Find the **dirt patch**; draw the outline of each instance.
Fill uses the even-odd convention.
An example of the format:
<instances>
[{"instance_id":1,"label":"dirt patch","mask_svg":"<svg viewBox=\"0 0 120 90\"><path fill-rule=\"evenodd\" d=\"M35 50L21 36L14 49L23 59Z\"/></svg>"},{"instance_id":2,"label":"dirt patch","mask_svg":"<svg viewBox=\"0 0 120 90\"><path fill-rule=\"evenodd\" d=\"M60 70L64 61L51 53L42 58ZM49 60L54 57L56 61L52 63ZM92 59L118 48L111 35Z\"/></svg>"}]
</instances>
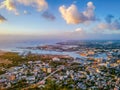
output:
<instances>
[{"instance_id":1,"label":"dirt patch","mask_svg":"<svg viewBox=\"0 0 120 90\"><path fill-rule=\"evenodd\" d=\"M4 55L6 52L5 51L1 51L0 49L0 56Z\"/></svg>"},{"instance_id":2,"label":"dirt patch","mask_svg":"<svg viewBox=\"0 0 120 90\"><path fill-rule=\"evenodd\" d=\"M12 64L12 61L11 61L7 59L1 59L0 57L0 64L4 64L9 65L7 64Z\"/></svg>"},{"instance_id":3,"label":"dirt patch","mask_svg":"<svg viewBox=\"0 0 120 90\"><path fill-rule=\"evenodd\" d=\"M7 60L9 59L4 59L0 58L0 64L6 64L7 65L12 63L12 61ZM1 51L0 49L0 56L4 55L6 52L5 51Z\"/></svg>"}]
</instances>

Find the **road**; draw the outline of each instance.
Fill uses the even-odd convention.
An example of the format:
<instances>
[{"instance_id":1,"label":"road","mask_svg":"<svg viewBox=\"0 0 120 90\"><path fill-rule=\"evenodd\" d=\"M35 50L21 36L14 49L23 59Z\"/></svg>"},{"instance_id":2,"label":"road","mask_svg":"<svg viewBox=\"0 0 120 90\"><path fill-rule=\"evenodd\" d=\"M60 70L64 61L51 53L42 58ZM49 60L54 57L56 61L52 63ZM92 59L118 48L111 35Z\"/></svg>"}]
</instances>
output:
<instances>
[{"instance_id":1,"label":"road","mask_svg":"<svg viewBox=\"0 0 120 90\"><path fill-rule=\"evenodd\" d=\"M28 90L29 88L33 88L39 86L40 84L44 84L46 80L57 72L65 68L63 67L65 66L60 66L59 68L48 75L49 76L44 77L44 79L35 84L33 84L26 88L22 89L23 90Z\"/></svg>"}]
</instances>

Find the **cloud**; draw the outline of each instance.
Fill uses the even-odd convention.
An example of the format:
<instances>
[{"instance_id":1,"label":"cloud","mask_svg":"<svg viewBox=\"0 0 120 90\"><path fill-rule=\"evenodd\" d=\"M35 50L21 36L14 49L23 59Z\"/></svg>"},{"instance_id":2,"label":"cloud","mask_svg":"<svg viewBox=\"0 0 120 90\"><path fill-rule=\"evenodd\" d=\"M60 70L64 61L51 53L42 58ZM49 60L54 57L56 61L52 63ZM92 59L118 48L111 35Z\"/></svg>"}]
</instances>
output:
<instances>
[{"instance_id":1,"label":"cloud","mask_svg":"<svg viewBox=\"0 0 120 90\"><path fill-rule=\"evenodd\" d=\"M24 10L23 12L24 14L28 14L28 11Z\"/></svg>"},{"instance_id":2,"label":"cloud","mask_svg":"<svg viewBox=\"0 0 120 90\"><path fill-rule=\"evenodd\" d=\"M56 19L56 17L51 13L47 11L45 11L44 13L43 11L42 17L48 20L51 20L52 21Z\"/></svg>"},{"instance_id":3,"label":"cloud","mask_svg":"<svg viewBox=\"0 0 120 90\"><path fill-rule=\"evenodd\" d=\"M74 30L76 31L74 32L81 32L85 30L82 28L78 28Z\"/></svg>"},{"instance_id":4,"label":"cloud","mask_svg":"<svg viewBox=\"0 0 120 90\"><path fill-rule=\"evenodd\" d=\"M79 27L81 28L76 28L74 32L73 30L73 34L76 35L77 35L80 36L78 35L83 36L87 34L87 33L84 29L84 28Z\"/></svg>"},{"instance_id":5,"label":"cloud","mask_svg":"<svg viewBox=\"0 0 120 90\"><path fill-rule=\"evenodd\" d=\"M9 11L11 11L15 13L15 15L19 15L19 12L17 6L18 5L30 6L36 8L38 12L39 11L42 11L47 9L48 7L48 3L44 0L4 0L4 1L0 3L0 7L1 9L4 8ZM16 4L17 4L17 5L16 6Z\"/></svg>"},{"instance_id":6,"label":"cloud","mask_svg":"<svg viewBox=\"0 0 120 90\"><path fill-rule=\"evenodd\" d=\"M8 10L9 11L11 11L15 13L15 15L18 15L19 14L16 8L16 6L14 0L4 0L4 1L0 3L0 8L4 8Z\"/></svg>"},{"instance_id":7,"label":"cloud","mask_svg":"<svg viewBox=\"0 0 120 90\"><path fill-rule=\"evenodd\" d=\"M79 37L77 36L83 36L87 34L87 33L84 29L80 27L81 28L77 28L73 31L71 31L67 32L68 36L71 36L69 37L74 36L75 38L75 36Z\"/></svg>"},{"instance_id":8,"label":"cloud","mask_svg":"<svg viewBox=\"0 0 120 90\"><path fill-rule=\"evenodd\" d=\"M69 7L68 8L65 6L64 5L59 7L59 10L62 16L67 23L68 24L76 24L83 23L89 21L95 21L96 19L94 12L95 7L92 2L88 2L87 5L87 7L85 11L81 12L79 12L76 6L76 5L73 4Z\"/></svg>"},{"instance_id":9,"label":"cloud","mask_svg":"<svg viewBox=\"0 0 120 90\"><path fill-rule=\"evenodd\" d=\"M120 30L120 20L117 19L112 22L113 23L107 24L108 28L108 29L115 30Z\"/></svg>"},{"instance_id":10,"label":"cloud","mask_svg":"<svg viewBox=\"0 0 120 90\"><path fill-rule=\"evenodd\" d=\"M113 18L115 17L113 15L109 15L105 17L105 21L108 23L111 23Z\"/></svg>"},{"instance_id":11,"label":"cloud","mask_svg":"<svg viewBox=\"0 0 120 90\"><path fill-rule=\"evenodd\" d=\"M24 5L27 6L31 6L37 8L38 11L46 10L48 7L48 3L44 0L17 0L18 3L19 1L19 3Z\"/></svg>"},{"instance_id":12,"label":"cloud","mask_svg":"<svg viewBox=\"0 0 120 90\"><path fill-rule=\"evenodd\" d=\"M83 14L86 19L87 20L91 20L89 21L94 20L95 20L95 16L94 13L95 7L92 2L88 2L87 4L87 8L83 13Z\"/></svg>"},{"instance_id":13,"label":"cloud","mask_svg":"<svg viewBox=\"0 0 120 90\"><path fill-rule=\"evenodd\" d=\"M31 13L29 11L25 10L23 11L24 15L28 15L29 14L30 16Z\"/></svg>"},{"instance_id":14,"label":"cloud","mask_svg":"<svg viewBox=\"0 0 120 90\"><path fill-rule=\"evenodd\" d=\"M83 22L83 15L82 14L78 12L78 10L76 6L72 4L69 8L64 7L66 6L61 6L59 9L59 10L62 15L62 16L67 23L68 24L77 24ZM80 15L81 15L81 16L80 17Z\"/></svg>"},{"instance_id":15,"label":"cloud","mask_svg":"<svg viewBox=\"0 0 120 90\"><path fill-rule=\"evenodd\" d=\"M1 15L0 16L0 23L1 23L7 20L6 19L6 18Z\"/></svg>"},{"instance_id":16,"label":"cloud","mask_svg":"<svg viewBox=\"0 0 120 90\"><path fill-rule=\"evenodd\" d=\"M95 28L95 29L102 30L120 30L120 20L118 19L114 19L114 16L113 15L109 15L105 18L105 22L99 23ZM112 20L113 19L115 20Z\"/></svg>"}]
</instances>

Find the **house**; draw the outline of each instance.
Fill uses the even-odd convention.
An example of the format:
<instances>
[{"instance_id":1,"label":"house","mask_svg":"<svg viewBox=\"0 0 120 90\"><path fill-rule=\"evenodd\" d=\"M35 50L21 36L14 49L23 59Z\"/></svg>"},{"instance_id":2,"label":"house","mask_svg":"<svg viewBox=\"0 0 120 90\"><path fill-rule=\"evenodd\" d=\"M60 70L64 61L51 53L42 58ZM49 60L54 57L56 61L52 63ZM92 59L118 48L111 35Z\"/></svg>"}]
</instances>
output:
<instances>
[{"instance_id":1,"label":"house","mask_svg":"<svg viewBox=\"0 0 120 90\"><path fill-rule=\"evenodd\" d=\"M17 78L16 77L13 73L12 75L10 75L8 79L11 81L13 81Z\"/></svg>"},{"instance_id":2,"label":"house","mask_svg":"<svg viewBox=\"0 0 120 90\"><path fill-rule=\"evenodd\" d=\"M51 68L47 68L47 73L51 73L52 71L52 69Z\"/></svg>"},{"instance_id":3,"label":"house","mask_svg":"<svg viewBox=\"0 0 120 90\"><path fill-rule=\"evenodd\" d=\"M60 59L56 57L55 57L51 60L54 61L60 61Z\"/></svg>"},{"instance_id":4,"label":"house","mask_svg":"<svg viewBox=\"0 0 120 90\"><path fill-rule=\"evenodd\" d=\"M39 82L37 83L41 85L45 84L45 81L41 81Z\"/></svg>"},{"instance_id":5,"label":"house","mask_svg":"<svg viewBox=\"0 0 120 90\"><path fill-rule=\"evenodd\" d=\"M28 64L32 64L33 62L34 61L29 61Z\"/></svg>"},{"instance_id":6,"label":"house","mask_svg":"<svg viewBox=\"0 0 120 90\"><path fill-rule=\"evenodd\" d=\"M28 83L34 83L35 81L35 76L28 76L26 79Z\"/></svg>"},{"instance_id":7,"label":"house","mask_svg":"<svg viewBox=\"0 0 120 90\"><path fill-rule=\"evenodd\" d=\"M90 55L94 55L95 53L95 52L91 50L87 52L89 56Z\"/></svg>"},{"instance_id":8,"label":"house","mask_svg":"<svg viewBox=\"0 0 120 90\"><path fill-rule=\"evenodd\" d=\"M40 64L42 62L40 61L35 61L36 64Z\"/></svg>"}]
</instances>

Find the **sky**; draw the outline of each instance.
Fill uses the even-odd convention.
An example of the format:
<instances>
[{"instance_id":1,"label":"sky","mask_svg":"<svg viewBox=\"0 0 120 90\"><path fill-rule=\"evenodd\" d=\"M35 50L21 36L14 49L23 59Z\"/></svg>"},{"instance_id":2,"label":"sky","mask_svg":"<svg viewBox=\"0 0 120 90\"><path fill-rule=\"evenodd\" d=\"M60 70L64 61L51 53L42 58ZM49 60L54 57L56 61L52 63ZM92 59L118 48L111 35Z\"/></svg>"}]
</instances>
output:
<instances>
[{"instance_id":1,"label":"sky","mask_svg":"<svg viewBox=\"0 0 120 90\"><path fill-rule=\"evenodd\" d=\"M66 39L64 38L71 39L120 39L120 17L119 12L120 4L120 0L0 0L0 38L4 35L8 36L9 35L13 35L17 37L17 35L30 36L38 36L48 38L57 38Z\"/></svg>"}]
</instances>

